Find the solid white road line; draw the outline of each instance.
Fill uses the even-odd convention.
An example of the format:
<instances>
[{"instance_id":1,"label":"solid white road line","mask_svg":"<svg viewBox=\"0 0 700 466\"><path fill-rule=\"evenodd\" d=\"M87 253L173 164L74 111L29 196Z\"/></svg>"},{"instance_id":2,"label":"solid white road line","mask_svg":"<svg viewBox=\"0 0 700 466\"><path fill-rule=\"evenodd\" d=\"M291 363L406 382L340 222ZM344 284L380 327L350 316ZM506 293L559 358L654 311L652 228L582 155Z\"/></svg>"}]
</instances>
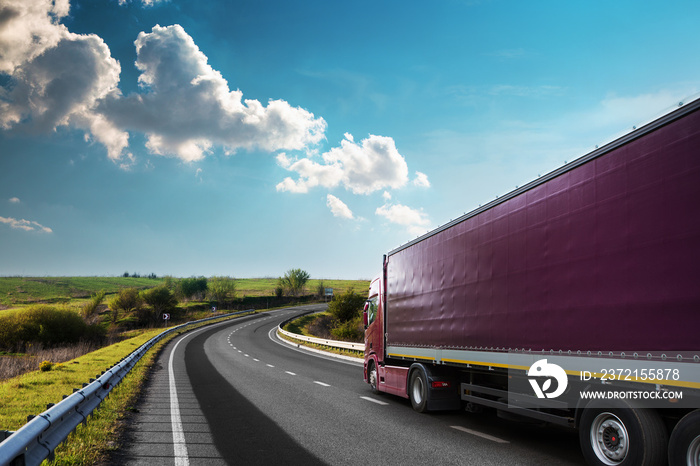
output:
<instances>
[{"instance_id":1,"label":"solid white road line","mask_svg":"<svg viewBox=\"0 0 700 466\"><path fill-rule=\"evenodd\" d=\"M192 334L188 334L176 343L171 352L169 360L169 388L170 396L171 422L173 438L174 454L175 466L188 466L189 462L188 453L182 423L180 412L173 366L174 356L176 350L179 344Z\"/></svg>"},{"instance_id":2,"label":"solid white road line","mask_svg":"<svg viewBox=\"0 0 700 466\"><path fill-rule=\"evenodd\" d=\"M497 443L506 444L510 443L509 441L496 437L477 431L473 430L460 426L450 426L451 428L473 435L489 440L493 441Z\"/></svg>"},{"instance_id":3,"label":"solid white road line","mask_svg":"<svg viewBox=\"0 0 700 466\"><path fill-rule=\"evenodd\" d=\"M385 402L369 397L362 396L359 398L381 405L387 405L390 403Z\"/></svg>"}]
</instances>

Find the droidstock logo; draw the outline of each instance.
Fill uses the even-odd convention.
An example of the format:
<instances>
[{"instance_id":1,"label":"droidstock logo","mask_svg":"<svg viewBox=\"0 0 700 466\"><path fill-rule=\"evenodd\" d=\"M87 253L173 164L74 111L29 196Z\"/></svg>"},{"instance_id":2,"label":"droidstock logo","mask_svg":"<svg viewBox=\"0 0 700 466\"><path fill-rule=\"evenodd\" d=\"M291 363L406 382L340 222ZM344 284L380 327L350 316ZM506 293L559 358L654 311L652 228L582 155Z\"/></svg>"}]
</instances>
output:
<instances>
[{"instance_id":1,"label":"droidstock logo","mask_svg":"<svg viewBox=\"0 0 700 466\"><path fill-rule=\"evenodd\" d=\"M548 363L546 359L542 359L535 362L530 368L528 372L529 381L535 392L538 398L555 398L563 394L566 389L568 382L567 376L564 370L559 365ZM556 380L557 384L555 389L549 393L552 383L552 378ZM539 380L546 377L540 386Z\"/></svg>"}]
</instances>

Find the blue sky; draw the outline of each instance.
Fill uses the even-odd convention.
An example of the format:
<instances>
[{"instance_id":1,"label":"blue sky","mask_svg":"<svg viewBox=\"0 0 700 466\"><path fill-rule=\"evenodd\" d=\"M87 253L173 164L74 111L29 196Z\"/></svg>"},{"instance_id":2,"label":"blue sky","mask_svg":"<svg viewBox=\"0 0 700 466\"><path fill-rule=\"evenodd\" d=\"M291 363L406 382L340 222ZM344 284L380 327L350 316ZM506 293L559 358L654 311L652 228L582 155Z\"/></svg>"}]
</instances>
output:
<instances>
[{"instance_id":1,"label":"blue sky","mask_svg":"<svg viewBox=\"0 0 700 466\"><path fill-rule=\"evenodd\" d=\"M275 277L294 267L307 270L313 278L370 278L379 272L382 254L587 152L700 93L700 2L692 1L640 2L482 1L314 1L0 0L0 275L119 275L123 272L181 276Z\"/></svg>"}]
</instances>

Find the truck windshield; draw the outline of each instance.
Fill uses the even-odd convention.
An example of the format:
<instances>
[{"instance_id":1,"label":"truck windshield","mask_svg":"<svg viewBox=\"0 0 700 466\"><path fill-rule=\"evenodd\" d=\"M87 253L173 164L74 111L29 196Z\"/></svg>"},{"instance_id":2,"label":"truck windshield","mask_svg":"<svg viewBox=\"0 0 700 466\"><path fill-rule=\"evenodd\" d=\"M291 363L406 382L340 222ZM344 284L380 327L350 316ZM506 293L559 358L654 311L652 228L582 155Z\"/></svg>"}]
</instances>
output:
<instances>
[{"instance_id":1,"label":"truck windshield","mask_svg":"<svg viewBox=\"0 0 700 466\"><path fill-rule=\"evenodd\" d=\"M368 317L368 323L371 324L375 319L377 314L378 302L378 295L376 295L368 299L369 304L368 311L367 309Z\"/></svg>"}]
</instances>

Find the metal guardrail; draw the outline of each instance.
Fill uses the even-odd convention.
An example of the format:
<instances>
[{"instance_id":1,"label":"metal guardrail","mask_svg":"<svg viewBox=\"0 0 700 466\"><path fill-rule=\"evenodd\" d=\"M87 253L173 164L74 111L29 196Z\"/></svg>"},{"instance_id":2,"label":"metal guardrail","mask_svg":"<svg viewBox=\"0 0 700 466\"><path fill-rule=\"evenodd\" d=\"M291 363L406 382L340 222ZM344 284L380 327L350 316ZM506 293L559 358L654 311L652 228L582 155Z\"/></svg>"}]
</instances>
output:
<instances>
[{"instance_id":1,"label":"metal guardrail","mask_svg":"<svg viewBox=\"0 0 700 466\"><path fill-rule=\"evenodd\" d=\"M364 343L355 343L331 340L305 336L286 331L283 329L281 324L278 328L278 332L290 338L326 346L333 348L360 351L364 351L365 347Z\"/></svg>"},{"instance_id":2,"label":"metal guardrail","mask_svg":"<svg viewBox=\"0 0 700 466\"><path fill-rule=\"evenodd\" d=\"M60 402L32 419L16 432L0 443L0 466L36 466L46 459L54 460L54 449L69 436L80 423L86 423L88 417L121 381L151 347L170 334L186 329L191 326L213 320L230 317L250 312L251 311L241 311L202 319L174 327L163 332L150 340L96 379Z\"/></svg>"}]
</instances>

